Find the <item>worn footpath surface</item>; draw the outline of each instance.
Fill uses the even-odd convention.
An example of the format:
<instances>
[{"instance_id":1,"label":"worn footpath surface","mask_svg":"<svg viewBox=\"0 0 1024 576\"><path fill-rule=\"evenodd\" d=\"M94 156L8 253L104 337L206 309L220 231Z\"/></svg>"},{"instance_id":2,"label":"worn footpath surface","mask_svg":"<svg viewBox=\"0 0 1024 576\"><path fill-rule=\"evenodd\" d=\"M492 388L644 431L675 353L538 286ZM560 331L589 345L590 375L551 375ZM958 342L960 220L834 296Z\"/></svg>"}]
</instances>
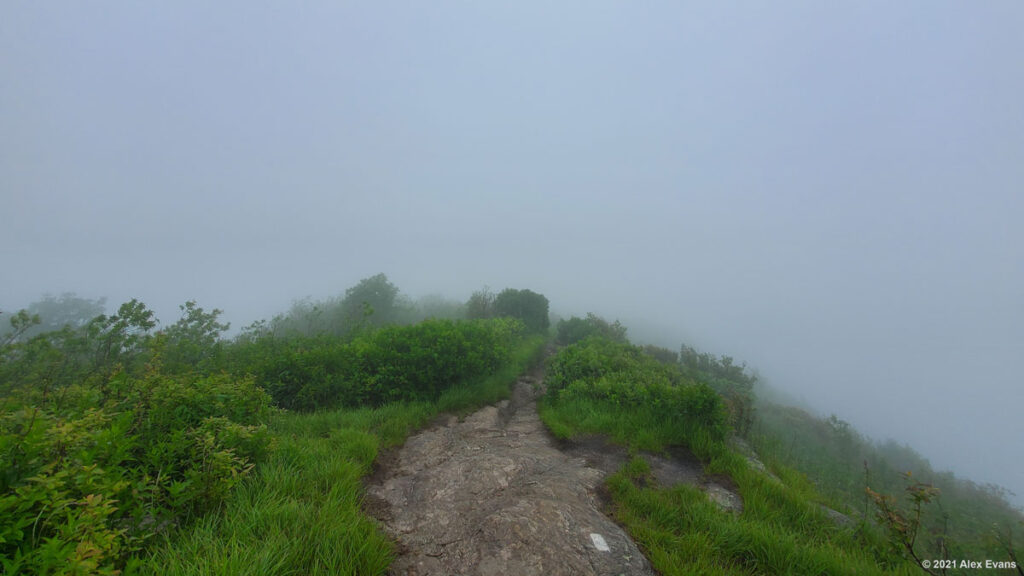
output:
<instances>
[{"instance_id":1,"label":"worn footpath surface","mask_svg":"<svg viewBox=\"0 0 1024 576\"><path fill-rule=\"evenodd\" d=\"M538 418L535 400L538 372L517 382L511 400L482 409L459 422L455 417L411 437L400 450L384 455L367 488L366 506L398 543L398 556L390 568L393 575L584 575L653 575L649 563L624 531L601 512L600 485L605 472L589 465L587 455L560 450Z\"/></svg>"}]
</instances>

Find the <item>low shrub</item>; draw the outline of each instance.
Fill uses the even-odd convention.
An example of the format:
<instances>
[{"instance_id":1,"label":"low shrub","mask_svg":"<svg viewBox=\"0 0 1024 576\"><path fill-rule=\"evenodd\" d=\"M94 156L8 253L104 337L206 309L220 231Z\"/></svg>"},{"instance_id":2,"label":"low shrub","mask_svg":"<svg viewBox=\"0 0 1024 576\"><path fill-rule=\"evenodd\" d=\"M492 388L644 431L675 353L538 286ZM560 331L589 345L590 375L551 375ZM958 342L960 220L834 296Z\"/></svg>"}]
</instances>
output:
<instances>
[{"instance_id":1,"label":"low shrub","mask_svg":"<svg viewBox=\"0 0 1024 576\"><path fill-rule=\"evenodd\" d=\"M105 392L74 385L66 391L75 399L71 409L55 410L52 404L27 402L17 396L5 396L0 414L0 460L6 463L0 478L0 554L4 573L114 573L152 538L172 525L183 523L218 506L228 492L267 452L267 433L263 422L271 399L251 381L222 376L194 380L184 377L170 377L153 372L142 378L130 378L118 372L105 383Z\"/></svg>"},{"instance_id":2,"label":"low shrub","mask_svg":"<svg viewBox=\"0 0 1024 576\"><path fill-rule=\"evenodd\" d=\"M586 317L582 318L574 316L566 320L561 320L557 325L557 332L556 341L562 345L569 345L583 340L591 336L598 336L616 342L623 343L627 342L626 334L627 328L617 321L610 323L604 319L592 313L588 313Z\"/></svg>"},{"instance_id":3,"label":"low shrub","mask_svg":"<svg viewBox=\"0 0 1024 576\"><path fill-rule=\"evenodd\" d=\"M341 406L374 406L401 400L434 400L446 389L461 382L487 374L507 362L512 349L523 338L523 326L520 321L506 318L458 321L434 319L408 326L392 326L368 333L349 341L322 337L292 337L282 344L270 338L241 345L258 349L237 351L249 361L240 365L241 372L251 372L258 383L270 393L278 405L286 409L306 411Z\"/></svg>"},{"instance_id":4,"label":"low shrub","mask_svg":"<svg viewBox=\"0 0 1024 576\"><path fill-rule=\"evenodd\" d=\"M585 421L570 415L609 411L632 415L641 414L656 426L668 429L659 438L687 438L702 434L717 440L724 439L728 431L726 410L721 399L709 386L687 380L676 366L664 364L637 347L599 337L590 337L560 351L550 362L546 379L547 393L545 401L549 425L557 419L561 427L575 428L563 420L578 420L577 425ZM560 405L573 408L556 417ZM592 404L587 410L580 410L580 402ZM602 432L585 426L581 432Z\"/></svg>"}]
</instances>

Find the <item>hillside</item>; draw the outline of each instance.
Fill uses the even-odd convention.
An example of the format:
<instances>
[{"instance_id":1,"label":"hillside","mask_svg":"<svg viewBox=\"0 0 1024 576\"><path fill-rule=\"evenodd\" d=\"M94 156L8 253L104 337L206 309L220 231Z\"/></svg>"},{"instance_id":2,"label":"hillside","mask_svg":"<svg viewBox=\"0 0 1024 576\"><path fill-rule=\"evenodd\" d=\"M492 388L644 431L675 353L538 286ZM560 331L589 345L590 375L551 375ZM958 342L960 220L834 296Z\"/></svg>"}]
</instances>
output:
<instances>
[{"instance_id":1,"label":"hillside","mask_svg":"<svg viewBox=\"0 0 1024 576\"><path fill-rule=\"evenodd\" d=\"M630 345L625 327L593 315L548 325L548 299L530 290L479 291L466 303L407 300L380 274L325 302L296 304L289 312L224 339L218 310L206 311L192 301L183 306L181 319L161 330L145 305L133 299L112 315L99 315L39 333L43 320L25 311L13 317L0 352L0 556L3 574L366 574L468 571L475 573L848 574L917 574L923 560L936 563L930 573L972 573L943 561L1013 562L1023 519L999 490L935 472L911 449L867 440L838 418L820 419L794 408L757 400L755 379L739 363L682 346L680 351Z\"/></svg>"}]
</instances>

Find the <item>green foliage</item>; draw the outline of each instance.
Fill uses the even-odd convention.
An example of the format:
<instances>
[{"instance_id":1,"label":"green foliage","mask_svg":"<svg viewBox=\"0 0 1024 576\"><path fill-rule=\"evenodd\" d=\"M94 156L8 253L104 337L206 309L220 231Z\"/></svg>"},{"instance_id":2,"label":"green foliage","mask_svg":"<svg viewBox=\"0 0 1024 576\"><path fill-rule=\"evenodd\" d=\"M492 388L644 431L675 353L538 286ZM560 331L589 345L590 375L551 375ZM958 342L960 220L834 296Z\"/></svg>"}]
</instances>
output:
<instances>
[{"instance_id":1,"label":"green foliage","mask_svg":"<svg viewBox=\"0 0 1024 576\"><path fill-rule=\"evenodd\" d=\"M178 527L146 557L140 572L174 575L195 574L384 574L393 552L391 542L360 509L361 476L369 470L382 442L374 432L379 426L409 429L427 422L429 407L408 403L381 408L307 414L281 413L271 420L270 432L278 448L228 496L222 509L191 524Z\"/></svg>"},{"instance_id":2,"label":"green foliage","mask_svg":"<svg viewBox=\"0 0 1024 576\"><path fill-rule=\"evenodd\" d=\"M365 325L383 325L395 321L396 301L399 291L397 287L390 282L385 274L378 274L361 280L358 284L346 290L345 296L338 304L337 309L332 313L336 315L335 322L346 331L356 330Z\"/></svg>"},{"instance_id":3,"label":"green foliage","mask_svg":"<svg viewBox=\"0 0 1024 576\"><path fill-rule=\"evenodd\" d=\"M480 291L464 306L438 299L408 300L380 274L367 279L332 301L300 304L288 316L253 324L233 341L223 341L219 314L187 301L178 322L153 335L154 314L135 299L119 307L116 314L87 316L101 303L64 296L10 316L10 328L0 339L0 538L0 573L151 573L381 574L393 553L386 537L360 512L360 483L381 447L395 445L442 410L460 413L507 396L510 381L541 354L544 337L525 333L547 329L547 299L528 290ZM697 489L657 487L639 460L608 481L615 512L662 574L910 573L918 569L906 557L1015 558L1011 533L1024 519L1007 504L1004 490L932 471L927 461L904 445L871 443L840 418L817 419L798 410L761 403L749 439L780 481L756 472L723 441L731 427L743 433L754 420L752 387L757 378L727 356L715 357L684 346L677 362L673 350L628 345L624 327L592 315L558 323L559 338L569 345L551 360L540 416L557 437L600 433L635 449L658 451L672 445L685 445L706 463L708 473L730 477L740 492L746 508L740 517L718 511ZM856 531L839 529L820 511L818 488L836 509L865 511ZM909 490L909 509L883 494L902 491L906 469L922 480ZM871 472L866 493L859 473L863 462ZM396 326L428 315L436 318L413 326ZM289 410L317 411L301 414L271 408L272 401ZM454 321L464 313L488 320ZM877 512L874 522L866 510L873 500Z\"/></svg>"},{"instance_id":4,"label":"green foliage","mask_svg":"<svg viewBox=\"0 0 1024 576\"><path fill-rule=\"evenodd\" d=\"M412 301L403 306L408 321L399 323L413 323L428 319L446 319L455 320L468 318L465 304L434 294L429 294Z\"/></svg>"},{"instance_id":5,"label":"green foliage","mask_svg":"<svg viewBox=\"0 0 1024 576\"><path fill-rule=\"evenodd\" d=\"M617 320L613 323L609 323L604 319L592 313L588 313L585 319L574 316L567 320L562 320L558 323L556 341L563 346L573 344L591 336L598 336L616 342L624 343L628 342L626 335L627 329Z\"/></svg>"},{"instance_id":6,"label":"green foliage","mask_svg":"<svg viewBox=\"0 0 1024 576\"><path fill-rule=\"evenodd\" d=\"M223 324L217 321L222 312L218 309L207 312L193 301L189 301L180 307L182 315L178 321L162 332L165 338L162 354L165 369L179 372L199 369L202 365L216 361L221 352L220 336L230 328L230 324Z\"/></svg>"},{"instance_id":7,"label":"green foliage","mask_svg":"<svg viewBox=\"0 0 1024 576\"><path fill-rule=\"evenodd\" d=\"M725 411L719 395L705 385L687 380L676 366L663 364L634 346L597 337L591 337L563 349L551 359L545 381L547 392L540 413L545 422L562 430L574 430L578 433L611 433L634 444L642 440L647 441L646 449L662 449L666 443L686 444L702 435L722 442L728 430Z\"/></svg>"},{"instance_id":8,"label":"green foliage","mask_svg":"<svg viewBox=\"0 0 1024 576\"><path fill-rule=\"evenodd\" d=\"M102 391L106 389L106 381L117 372L128 371L134 374L141 373L150 354L151 330L156 323L153 313L137 300L132 300L121 305L117 314L110 316L100 315L77 329L67 325L58 331L44 333L23 341L11 341L0 348L0 394L18 393L49 400L61 400L69 386L78 383L88 383L97 387ZM34 319L20 312L15 323L20 327Z\"/></svg>"},{"instance_id":9,"label":"green foliage","mask_svg":"<svg viewBox=\"0 0 1024 576\"><path fill-rule=\"evenodd\" d=\"M401 444L411 432L431 422L440 411L466 412L508 396L510 386L523 371L537 362L543 354L544 338L537 336L520 341L510 353L508 361L491 375L446 389L435 402L399 402L373 408L362 407L310 413L279 413L271 420L270 431L278 446L268 460L230 494L221 513L209 515L191 525L179 528L146 559L145 572L178 575L237 574L286 575L384 574L394 553L391 542L361 510L362 476L368 473L379 449Z\"/></svg>"},{"instance_id":10,"label":"green foliage","mask_svg":"<svg viewBox=\"0 0 1024 576\"><path fill-rule=\"evenodd\" d=\"M705 383L692 381L692 374L708 379L710 372L687 370L683 366L661 362L642 348L593 336L561 349L550 361L546 383L548 391L540 407L542 419L556 437L566 438L599 433L634 450L661 451L672 445L686 446L705 463L706 474L729 478L743 499L744 511L740 516L719 509L699 488L687 486L659 487L644 460L635 459L607 481L615 515L646 552L655 569L663 574L909 574L917 569L890 550L871 533L858 534L838 526L817 503L821 498L799 474L781 467L775 469L780 481L755 470L725 442L727 416L720 396Z\"/></svg>"},{"instance_id":11,"label":"green foliage","mask_svg":"<svg viewBox=\"0 0 1024 576\"><path fill-rule=\"evenodd\" d=\"M87 351L92 357L89 362L93 371L101 374L105 377L123 368L131 369L140 367L145 347L150 337L149 333L157 323L153 312L135 298L119 306L117 314L109 316L101 315L89 322L84 329L86 339L85 343Z\"/></svg>"},{"instance_id":12,"label":"green foliage","mask_svg":"<svg viewBox=\"0 0 1024 576\"><path fill-rule=\"evenodd\" d=\"M350 337L379 326L414 320L410 305L403 301L396 286L382 273L361 280L355 285L347 289L343 296L330 298L322 301L315 301L308 299L296 301L286 314L276 316L260 329L279 337L299 335L312 336L325 334L335 336Z\"/></svg>"},{"instance_id":13,"label":"green foliage","mask_svg":"<svg viewBox=\"0 0 1024 576\"><path fill-rule=\"evenodd\" d=\"M495 296L487 286L479 290L474 292L466 304L466 317L472 319L485 319L494 317L494 304Z\"/></svg>"},{"instance_id":14,"label":"green foliage","mask_svg":"<svg viewBox=\"0 0 1024 576\"><path fill-rule=\"evenodd\" d=\"M1 332L2 338L0 345L5 347L20 340L34 327L40 324L42 320L38 314L31 314L23 308L9 318L9 327Z\"/></svg>"},{"instance_id":15,"label":"green foliage","mask_svg":"<svg viewBox=\"0 0 1024 576\"><path fill-rule=\"evenodd\" d=\"M534 333L546 333L550 326L549 313L549 303L547 298L542 295L527 289L516 290L518 289L507 288L498 294L494 299L492 307L494 317L510 317L520 319L528 331Z\"/></svg>"},{"instance_id":16,"label":"green foliage","mask_svg":"<svg viewBox=\"0 0 1024 576\"><path fill-rule=\"evenodd\" d=\"M275 317L270 321L259 321L243 330L241 337L244 340L271 335L279 338L326 335L348 338L353 338L382 326L414 324L426 319L463 319L467 317L465 305L438 295L428 295L414 300L403 294L382 273L362 280L354 286L347 289L343 295L317 301L308 298L294 302L288 312Z\"/></svg>"},{"instance_id":17,"label":"green foliage","mask_svg":"<svg viewBox=\"0 0 1024 576\"><path fill-rule=\"evenodd\" d=\"M729 415L729 424L742 436L747 436L754 421L754 400L753 387L757 380L756 375L746 373L746 364L735 364L733 358L729 356L716 357L707 353L700 353L691 347L683 345L679 354L679 360L682 370L689 378L708 385L722 396Z\"/></svg>"},{"instance_id":18,"label":"green foliage","mask_svg":"<svg viewBox=\"0 0 1024 576\"><path fill-rule=\"evenodd\" d=\"M267 413L270 399L250 381L240 381L224 376L199 380L177 379L153 371L142 378L133 378L120 371L100 386L79 383L68 388L65 408L22 395L5 396L0 414L0 459L6 464L0 479L0 556L11 559L5 573L111 573L168 526L181 523L215 508L231 489L266 452L266 431L260 423Z\"/></svg>"},{"instance_id":19,"label":"green foliage","mask_svg":"<svg viewBox=\"0 0 1024 576\"><path fill-rule=\"evenodd\" d=\"M774 470L789 466L802 471L831 502L831 507L856 513L860 518L862 532L888 529L871 510L878 507L867 488L880 495L906 493L906 472L924 484L933 486L942 493L931 505L922 508L915 543L917 551L934 559L947 554L953 558L975 558L1008 559L1006 550L993 535L1005 533L1024 520L1024 516L1007 501L1005 490L993 485L980 485L958 478L951 473L934 471L926 459L908 447L891 441L875 442L859 434L846 422L833 415L827 418L819 418L796 408L761 401L758 407L758 418L750 436L751 443L765 463ZM863 475L866 467L868 478Z\"/></svg>"},{"instance_id":20,"label":"green foliage","mask_svg":"<svg viewBox=\"0 0 1024 576\"><path fill-rule=\"evenodd\" d=\"M483 319L501 317L515 318L521 320L528 332L542 334L546 333L550 326L549 311L549 303L546 297L527 289L517 289L507 288L495 296L488 287L474 292L466 304L466 317L473 319Z\"/></svg>"},{"instance_id":21,"label":"green foliage","mask_svg":"<svg viewBox=\"0 0 1024 576\"><path fill-rule=\"evenodd\" d=\"M46 332L58 331L66 327L73 329L80 328L96 317L104 313L106 300L101 298L96 300L81 298L72 293L63 293L58 297L46 295L12 317L10 321L15 322L23 315L35 319L31 326L22 326L21 331L7 328L0 328L0 344L26 340Z\"/></svg>"},{"instance_id":22,"label":"green foliage","mask_svg":"<svg viewBox=\"0 0 1024 576\"><path fill-rule=\"evenodd\" d=\"M673 350L653 345L644 345L643 351L660 362L671 365L679 364L679 354Z\"/></svg>"},{"instance_id":23,"label":"green foliage","mask_svg":"<svg viewBox=\"0 0 1024 576\"><path fill-rule=\"evenodd\" d=\"M881 525L885 528L894 551L898 553L905 553L916 564L921 565L922 557L915 548L919 531L921 527L922 510L924 506L931 503L939 494L939 490L932 485L920 482L911 482L911 473L907 473L905 477L908 483L905 491L909 504L909 510L901 509L893 496L878 493L866 486L865 491L876 507L876 516ZM942 550L939 557L948 560L948 551ZM935 573L925 568L925 572Z\"/></svg>"},{"instance_id":24,"label":"green foliage","mask_svg":"<svg viewBox=\"0 0 1024 576\"><path fill-rule=\"evenodd\" d=\"M64 325L60 330L23 337L40 319L24 310L15 316L0 351L0 507L0 573L114 573L135 571L161 534L213 527L225 502L236 502L237 487L267 458L277 458L279 466L258 469L269 478L289 468L292 449L304 449L316 440L272 435L264 424L272 413L271 396L282 406L307 410L335 405L376 406L404 401L402 407L364 413L405 415L331 431L330 451L342 460L324 475L318 461L295 476L310 481L308 514L296 526L312 534L319 547L289 555L260 556L272 565L292 560L301 573L346 573L326 566L351 566L353 573L379 572L387 562L387 542L358 509L358 483L343 483L366 473L379 445L397 442L439 409L459 411L507 396L509 383L541 349L543 337L524 338L523 322L507 318L473 321L431 320L412 326L370 326L412 306L396 301L397 290L380 274L351 289L332 312L360 309L374 322L346 323L341 336L325 332L315 336L283 335L269 323L256 323L231 343L220 338L228 326L219 322L220 310L205 311L193 301L184 304L179 321L154 335L154 314L136 299L121 305L115 314ZM287 494L299 494L293 479L276 477ZM267 523L249 535L260 548ZM295 546L287 531L277 533L279 545ZM435 310L459 310L435 299ZM293 508L287 501L280 501L282 515ZM330 516L331 529L318 528ZM223 566L240 567L237 557Z\"/></svg>"},{"instance_id":25,"label":"green foliage","mask_svg":"<svg viewBox=\"0 0 1024 576\"><path fill-rule=\"evenodd\" d=\"M217 508L236 483L268 452L267 436L263 423L270 406L270 397L249 379L220 374L203 376L190 369L166 370L161 355L168 351L182 366L202 359L198 354L190 358L184 351L204 352L217 347L221 325L216 323L217 310L208 315L190 301L183 320L155 338L150 333L157 323L152 312L135 299L120 306L115 315L99 315L86 322L65 322L61 329L18 341L12 339L0 349L0 461L6 463L0 473L0 557L5 558L4 573L113 573L131 564L134 555L161 533ZM32 317L19 313L16 329Z\"/></svg>"},{"instance_id":26,"label":"green foliage","mask_svg":"<svg viewBox=\"0 0 1024 576\"><path fill-rule=\"evenodd\" d=\"M263 335L274 335L280 337L287 335L311 335L322 334L341 330L340 326L333 326L330 320L333 315L326 314L327 310L337 306L337 299L320 302L314 302L310 298L294 301L287 313L277 315L269 322L263 321L257 322L246 330L258 330Z\"/></svg>"},{"instance_id":27,"label":"green foliage","mask_svg":"<svg viewBox=\"0 0 1024 576\"><path fill-rule=\"evenodd\" d=\"M706 373L717 378L751 386L757 381L756 376L746 374L746 364L736 365L732 357L724 355L717 358L709 353L701 353L689 346L683 345L680 352L680 362L686 370Z\"/></svg>"},{"instance_id":28,"label":"green foliage","mask_svg":"<svg viewBox=\"0 0 1024 576\"><path fill-rule=\"evenodd\" d=\"M858 540L851 531L839 528L807 499L812 495L799 492L751 471L742 459L731 453L724 453L709 464L709 468L727 472L735 479L744 502L744 512L739 516L719 509L700 489L690 486L660 487L653 483L642 460L636 459L606 482L614 504L613 515L645 550L655 569L665 575L690 574L748 575L753 574L914 574L917 568L897 558L890 557Z\"/></svg>"},{"instance_id":29,"label":"green foliage","mask_svg":"<svg viewBox=\"0 0 1024 576\"><path fill-rule=\"evenodd\" d=\"M242 360L234 363L234 369L242 373L251 372L281 407L294 410L322 409L337 406L378 405L397 400L434 400L447 387L488 373L507 361L508 355L521 336L523 324L510 318L472 321L428 320L411 326L394 326L367 333L350 341L327 337L275 339L265 338L241 344L233 352Z\"/></svg>"}]
</instances>

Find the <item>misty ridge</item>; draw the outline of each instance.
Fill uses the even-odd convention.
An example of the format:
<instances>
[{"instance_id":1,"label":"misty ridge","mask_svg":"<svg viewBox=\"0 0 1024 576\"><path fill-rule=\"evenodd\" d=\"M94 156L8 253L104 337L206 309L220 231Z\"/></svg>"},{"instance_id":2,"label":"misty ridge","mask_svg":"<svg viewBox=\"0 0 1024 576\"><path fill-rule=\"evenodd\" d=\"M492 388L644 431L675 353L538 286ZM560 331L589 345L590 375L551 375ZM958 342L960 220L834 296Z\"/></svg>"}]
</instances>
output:
<instances>
[{"instance_id":1,"label":"misty ridge","mask_svg":"<svg viewBox=\"0 0 1024 576\"><path fill-rule=\"evenodd\" d=\"M737 5L668 3L361 4L311 1L300 6L111 3L104 8L59 1L0 6L0 403L0 573L184 573L348 574L419 573L911 574L1017 573L1024 486L1021 367L1024 344L1024 6L1017 1ZM452 511L487 512L471 530L465 513L443 534L430 488Z\"/></svg>"},{"instance_id":2,"label":"misty ridge","mask_svg":"<svg viewBox=\"0 0 1024 576\"><path fill-rule=\"evenodd\" d=\"M634 538L659 572L686 556L689 569L707 570L746 558L765 564L771 574L827 567L828 573L912 573L925 561L974 557L991 559L1004 569L1017 567L1014 529L1024 518L1005 489L938 471L907 444L871 440L834 414L824 418L787 403L786 393L767 386L742 362L682 344L679 349L631 343L627 326L592 313L552 320L547 297L530 289L476 290L466 302L435 295L414 300L379 273L326 300L297 299L287 311L229 334L221 312L186 301L176 322L162 325L144 303L133 299L108 312L105 300L50 294L16 312L2 310L9 322L0 336L1 446L4 452L5 573L68 569L89 572L113 569L144 573L158 566L189 574L237 561L275 573L271 558L287 558L286 565L318 570L304 558L330 548L337 557L323 566L333 572L378 573L413 550L397 551L389 538L360 506L361 477L372 470L381 450L399 443L439 412L461 412L508 397L511 383L526 367L545 367L538 412L546 429L567 446L598 434L612 444L597 449L608 454L627 448L605 482L616 507L606 510ZM319 436L345 464L344 509L336 527L305 543L288 538L269 548L261 537L274 506L245 496L254 488L293 498L304 469L328 457L311 443ZM697 489L660 484L647 462L665 453L698 464L728 504L726 516ZM657 539L711 538L725 548L690 558L687 546ZM288 531L322 520L323 510L291 516ZM251 550L232 560L217 547L240 538ZM754 552L749 541L771 525L768 549ZM736 530L746 536L727 545L723 535ZM339 554L336 548L346 542L363 552ZM680 507L678 515L647 515ZM304 498L323 498L316 487ZM258 515L247 523L239 514Z\"/></svg>"}]
</instances>

